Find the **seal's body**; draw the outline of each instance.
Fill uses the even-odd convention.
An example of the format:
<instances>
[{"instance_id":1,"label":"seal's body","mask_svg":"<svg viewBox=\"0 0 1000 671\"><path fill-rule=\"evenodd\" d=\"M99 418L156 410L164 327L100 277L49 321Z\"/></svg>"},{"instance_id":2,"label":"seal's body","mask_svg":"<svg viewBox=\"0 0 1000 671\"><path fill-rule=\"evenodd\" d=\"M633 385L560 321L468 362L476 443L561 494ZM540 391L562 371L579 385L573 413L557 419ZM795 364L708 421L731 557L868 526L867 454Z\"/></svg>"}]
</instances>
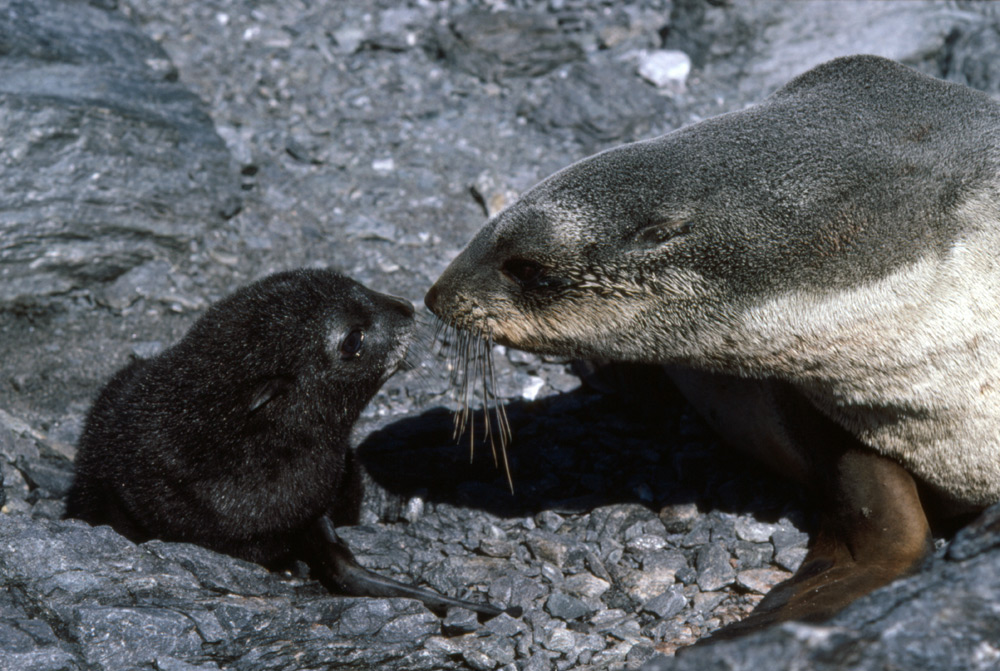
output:
<instances>
[{"instance_id":1,"label":"seal's body","mask_svg":"<svg viewBox=\"0 0 1000 671\"><path fill-rule=\"evenodd\" d=\"M327 588L343 593L414 597L438 609L454 603L495 615L497 610L441 597L378 577L357 565L347 547L337 539L331 520L355 523L362 490L350 456L349 433L361 410L404 359L413 326L413 308L408 302L372 291L332 270L300 270L275 274L246 287L212 306L179 343L153 358L132 363L112 377L92 407L79 443L75 479L67 500L67 515L96 524L108 524L137 543L150 539L190 542L272 567L281 567L299 558Z\"/></svg>"},{"instance_id":2,"label":"seal's body","mask_svg":"<svg viewBox=\"0 0 1000 671\"><path fill-rule=\"evenodd\" d=\"M860 595L919 565L930 547L927 521L916 483L951 510L977 510L1000 499L1000 161L1000 105L979 92L937 80L880 57L856 56L832 61L801 75L756 107L717 117L655 139L615 148L574 164L542 182L490 221L430 290L425 302L442 320L516 348L578 357L667 364L683 393L728 439L820 492L827 520L800 572L765 598L747 627L787 618L822 619Z\"/></svg>"}]
</instances>

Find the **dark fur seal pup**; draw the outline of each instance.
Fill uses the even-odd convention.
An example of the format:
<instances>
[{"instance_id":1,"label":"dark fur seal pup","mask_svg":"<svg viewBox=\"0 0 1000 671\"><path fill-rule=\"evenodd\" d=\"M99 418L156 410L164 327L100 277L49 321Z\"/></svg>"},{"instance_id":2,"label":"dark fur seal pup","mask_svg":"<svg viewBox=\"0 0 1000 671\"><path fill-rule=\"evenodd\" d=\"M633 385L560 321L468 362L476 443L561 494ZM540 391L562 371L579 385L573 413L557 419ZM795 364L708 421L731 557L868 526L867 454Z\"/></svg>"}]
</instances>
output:
<instances>
[{"instance_id":1,"label":"dark fur seal pup","mask_svg":"<svg viewBox=\"0 0 1000 671\"><path fill-rule=\"evenodd\" d=\"M372 291L334 271L300 270L275 274L242 289L211 307L180 342L153 359L133 362L110 379L90 411L78 448L75 480L68 497L67 516L110 526L138 543L152 538L193 543L276 568L301 559L327 588L340 594L414 597L439 612L454 604L492 617L501 610L437 595L378 576L360 567L334 532L332 520L354 522L361 496L360 480L353 471L348 444L350 430L364 406L403 361L413 326L413 308L408 302Z\"/></svg>"},{"instance_id":2,"label":"dark fur seal pup","mask_svg":"<svg viewBox=\"0 0 1000 671\"><path fill-rule=\"evenodd\" d=\"M825 520L800 571L770 593L733 634L785 619L823 620L863 594L919 567L931 548L926 510L977 510L1000 499L1000 105L982 93L929 77L881 57L857 56L834 60L801 75L757 106L701 122L655 139L615 148L570 166L540 183L488 223L427 293L426 305L445 322L515 348L574 357L667 364L681 390L726 439L809 486L819 497Z\"/></svg>"}]
</instances>

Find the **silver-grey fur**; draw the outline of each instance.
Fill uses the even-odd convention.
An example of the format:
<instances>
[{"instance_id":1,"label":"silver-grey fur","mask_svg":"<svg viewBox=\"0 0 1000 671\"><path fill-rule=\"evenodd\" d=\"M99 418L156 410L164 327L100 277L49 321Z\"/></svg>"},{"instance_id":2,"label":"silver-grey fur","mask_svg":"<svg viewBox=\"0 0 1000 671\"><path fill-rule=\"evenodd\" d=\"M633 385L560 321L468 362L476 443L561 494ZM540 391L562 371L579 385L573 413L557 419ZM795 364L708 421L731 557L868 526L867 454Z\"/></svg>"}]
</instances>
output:
<instances>
[{"instance_id":1,"label":"silver-grey fur","mask_svg":"<svg viewBox=\"0 0 1000 671\"><path fill-rule=\"evenodd\" d=\"M869 448L898 462L956 509L982 508L1000 497L1000 105L982 93L940 81L879 57L859 56L835 60L804 73L756 107L710 119L659 138L615 148L579 162L546 179L489 222L428 293L427 304L450 325L490 335L496 342L534 351L591 358L662 363L687 369L679 378L703 413L726 413L731 396L697 397L720 374L742 379L756 396L775 384L786 385ZM730 439L756 435L760 418L731 419L731 411L721 425ZM775 451L752 438L743 442L750 451Z\"/></svg>"}]
</instances>

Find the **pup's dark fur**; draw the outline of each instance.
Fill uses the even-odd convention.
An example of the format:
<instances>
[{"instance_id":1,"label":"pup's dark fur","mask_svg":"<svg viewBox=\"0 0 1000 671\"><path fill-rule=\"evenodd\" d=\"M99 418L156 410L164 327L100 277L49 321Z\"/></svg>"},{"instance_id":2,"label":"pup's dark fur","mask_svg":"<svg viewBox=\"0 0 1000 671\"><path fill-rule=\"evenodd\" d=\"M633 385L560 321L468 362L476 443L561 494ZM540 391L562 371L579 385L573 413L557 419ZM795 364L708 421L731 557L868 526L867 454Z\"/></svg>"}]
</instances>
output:
<instances>
[{"instance_id":1,"label":"pup's dark fur","mask_svg":"<svg viewBox=\"0 0 1000 671\"><path fill-rule=\"evenodd\" d=\"M150 539L190 542L275 568L302 559L328 588L341 593L415 597L438 609L454 604L475 607L383 579L360 568L333 531L332 519L340 523L355 522L362 489L350 462L349 433L361 410L403 360L414 322L410 303L372 291L332 271L300 270L273 275L242 289L211 307L180 342L153 359L134 362L116 374L101 392L90 413L79 443L75 480L67 501L67 515L96 524L108 524L137 543ZM483 612L496 615L495 609L479 608Z\"/></svg>"}]
</instances>

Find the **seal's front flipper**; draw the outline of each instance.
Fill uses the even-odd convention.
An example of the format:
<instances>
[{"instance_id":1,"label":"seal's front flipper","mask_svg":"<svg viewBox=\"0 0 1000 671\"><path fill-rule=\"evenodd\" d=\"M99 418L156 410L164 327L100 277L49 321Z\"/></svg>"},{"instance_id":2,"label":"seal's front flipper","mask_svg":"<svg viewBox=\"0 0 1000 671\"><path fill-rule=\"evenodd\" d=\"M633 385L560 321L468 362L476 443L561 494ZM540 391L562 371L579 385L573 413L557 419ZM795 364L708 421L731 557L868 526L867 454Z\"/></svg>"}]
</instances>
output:
<instances>
[{"instance_id":1,"label":"seal's front flipper","mask_svg":"<svg viewBox=\"0 0 1000 671\"><path fill-rule=\"evenodd\" d=\"M774 587L747 618L717 631L706 642L732 638L759 630L777 622L792 620L818 622L828 619L858 598L920 568L933 549L929 527L913 478L898 463L864 449L850 449L832 461L829 481L835 503L824 517L822 527L799 570L789 579Z\"/></svg>"},{"instance_id":2,"label":"seal's front flipper","mask_svg":"<svg viewBox=\"0 0 1000 671\"><path fill-rule=\"evenodd\" d=\"M315 577L328 589L336 593L355 596L392 597L410 598L420 601L433 611L442 615L449 607L461 607L475 612L484 618L492 618L504 612L514 617L520 617L523 611L519 606L502 609L487 605L456 599L377 575L359 565L350 550L337 534L328 516L322 516L316 524L310 540L304 543L305 557L301 557L310 567Z\"/></svg>"}]
</instances>

